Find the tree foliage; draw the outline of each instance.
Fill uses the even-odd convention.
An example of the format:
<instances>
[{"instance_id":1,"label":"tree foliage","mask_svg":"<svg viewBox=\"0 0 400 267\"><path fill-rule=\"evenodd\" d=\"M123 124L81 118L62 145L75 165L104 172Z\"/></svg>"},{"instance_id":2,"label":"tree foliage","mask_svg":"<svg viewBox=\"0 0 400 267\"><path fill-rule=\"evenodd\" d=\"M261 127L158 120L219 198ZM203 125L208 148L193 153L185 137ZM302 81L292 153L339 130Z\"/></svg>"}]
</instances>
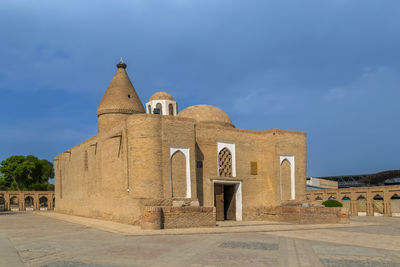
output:
<instances>
[{"instance_id":1,"label":"tree foliage","mask_svg":"<svg viewBox=\"0 0 400 267\"><path fill-rule=\"evenodd\" d=\"M342 203L336 200L332 199L325 201L321 204L324 205L326 207L341 207L343 206Z\"/></svg>"},{"instance_id":2,"label":"tree foliage","mask_svg":"<svg viewBox=\"0 0 400 267\"><path fill-rule=\"evenodd\" d=\"M54 190L54 185L49 183L49 179L54 178L54 172L53 163L45 159L40 159L31 155L26 156L12 156L2 161L0 167L0 190Z\"/></svg>"}]
</instances>

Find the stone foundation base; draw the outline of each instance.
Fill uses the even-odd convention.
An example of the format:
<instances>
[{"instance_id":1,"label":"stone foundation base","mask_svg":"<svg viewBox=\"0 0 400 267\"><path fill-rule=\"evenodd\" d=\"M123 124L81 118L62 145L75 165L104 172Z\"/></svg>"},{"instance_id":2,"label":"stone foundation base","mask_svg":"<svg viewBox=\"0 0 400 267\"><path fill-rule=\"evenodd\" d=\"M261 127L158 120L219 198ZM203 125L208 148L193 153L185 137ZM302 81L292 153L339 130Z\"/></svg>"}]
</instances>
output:
<instances>
[{"instance_id":1,"label":"stone foundation base","mask_svg":"<svg viewBox=\"0 0 400 267\"><path fill-rule=\"evenodd\" d=\"M324 207L318 206L304 207L296 205L290 205L286 206L251 208L248 211L245 215L245 220L252 221L261 221L266 220L279 221L302 224L336 224L334 223L346 224L350 222L349 216L349 212L347 208L339 207Z\"/></svg>"},{"instance_id":2,"label":"stone foundation base","mask_svg":"<svg viewBox=\"0 0 400 267\"><path fill-rule=\"evenodd\" d=\"M172 206L164 206L162 207L144 207L142 213L141 219L141 223L142 229L167 229L180 228L203 227L216 227L216 215L215 208L211 207L189 206L174 207Z\"/></svg>"}]
</instances>

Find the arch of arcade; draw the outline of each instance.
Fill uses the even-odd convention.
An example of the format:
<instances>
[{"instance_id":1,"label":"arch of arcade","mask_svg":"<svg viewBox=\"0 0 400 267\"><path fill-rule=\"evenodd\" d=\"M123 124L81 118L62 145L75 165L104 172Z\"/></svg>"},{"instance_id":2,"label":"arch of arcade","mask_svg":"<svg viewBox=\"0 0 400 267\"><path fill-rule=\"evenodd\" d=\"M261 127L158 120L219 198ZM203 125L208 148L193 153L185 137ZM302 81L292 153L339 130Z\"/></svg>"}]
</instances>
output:
<instances>
[{"instance_id":1,"label":"arch of arcade","mask_svg":"<svg viewBox=\"0 0 400 267\"><path fill-rule=\"evenodd\" d=\"M0 191L0 211L25 211L54 210L54 202L55 198L54 191Z\"/></svg>"}]
</instances>

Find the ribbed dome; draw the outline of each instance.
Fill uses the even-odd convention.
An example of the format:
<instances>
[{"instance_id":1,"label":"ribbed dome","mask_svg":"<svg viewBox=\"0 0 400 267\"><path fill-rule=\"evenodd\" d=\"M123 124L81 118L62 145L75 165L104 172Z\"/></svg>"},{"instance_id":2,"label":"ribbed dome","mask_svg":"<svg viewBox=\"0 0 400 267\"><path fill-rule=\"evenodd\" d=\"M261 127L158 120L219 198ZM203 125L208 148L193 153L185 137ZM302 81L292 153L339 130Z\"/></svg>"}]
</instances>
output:
<instances>
[{"instance_id":1,"label":"ribbed dome","mask_svg":"<svg viewBox=\"0 0 400 267\"><path fill-rule=\"evenodd\" d=\"M194 105L196 106L192 106L188 107L180 112L177 116L182 117L190 118L194 119L198 122L207 123L211 123L229 127L234 127L228 115L222 110L216 107L209 105Z\"/></svg>"},{"instance_id":2,"label":"ribbed dome","mask_svg":"<svg viewBox=\"0 0 400 267\"><path fill-rule=\"evenodd\" d=\"M166 92L161 91L159 92L158 92L154 94L150 97L149 101L156 100L168 100L175 101L175 100L170 94Z\"/></svg>"},{"instance_id":3,"label":"ribbed dome","mask_svg":"<svg viewBox=\"0 0 400 267\"><path fill-rule=\"evenodd\" d=\"M129 78L125 69L127 64L121 63L117 65L118 69L106 91L98 107L97 112L98 117L103 114L116 113L128 114L139 113L145 113L144 107L139 98Z\"/></svg>"}]
</instances>

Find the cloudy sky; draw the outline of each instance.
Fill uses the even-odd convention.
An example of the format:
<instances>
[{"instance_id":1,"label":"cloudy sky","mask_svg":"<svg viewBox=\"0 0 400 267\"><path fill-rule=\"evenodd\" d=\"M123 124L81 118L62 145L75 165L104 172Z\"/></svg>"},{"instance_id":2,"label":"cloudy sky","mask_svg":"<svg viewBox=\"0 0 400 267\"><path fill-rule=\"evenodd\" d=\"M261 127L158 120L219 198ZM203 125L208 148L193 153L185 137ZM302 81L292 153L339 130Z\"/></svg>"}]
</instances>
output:
<instances>
[{"instance_id":1,"label":"cloudy sky","mask_svg":"<svg viewBox=\"0 0 400 267\"><path fill-rule=\"evenodd\" d=\"M143 103L155 92L161 90L170 92L178 102L180 109L196 104L210 104L220 107L230 116L236 127L257 130L276 128L306 131L308 144L308 176L322 176L367 173L400 168L400 108L400 0L265 0L235 1L231 0L101 1L37 1L0 0L0 160L15 154L31 154L51 160L58 154L95 134L97 130L96 108L116 69L115 65L122 56L128 65L127 70Z\"/></svg>"}]
</instances>

